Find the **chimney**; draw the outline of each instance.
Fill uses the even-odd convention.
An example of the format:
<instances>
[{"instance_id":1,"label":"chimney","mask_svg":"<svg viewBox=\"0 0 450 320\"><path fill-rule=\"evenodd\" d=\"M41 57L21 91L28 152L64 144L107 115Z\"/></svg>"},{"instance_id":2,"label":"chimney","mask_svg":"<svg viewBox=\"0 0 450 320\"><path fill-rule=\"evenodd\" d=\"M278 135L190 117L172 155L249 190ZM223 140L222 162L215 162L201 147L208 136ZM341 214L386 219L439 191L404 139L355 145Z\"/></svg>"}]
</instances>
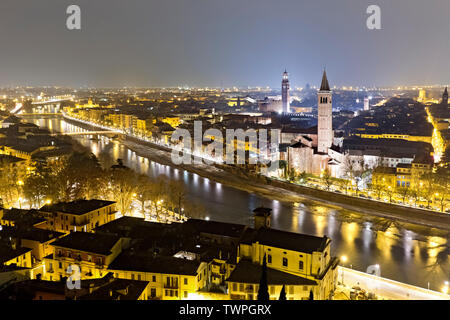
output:
<instances>
[{"instance_id":1,"label":"chimney","mask_svg":"<svg viewBox=\"0 0 450 320\"><path fill-rule=\"evenodd\" d=\"M254 228L258 230L258 229L263 228L270 228L271 226L271 213L272 209L270 208L269 208L260 207L253 210L254 216Z\"/></svg>"}]
</instances>

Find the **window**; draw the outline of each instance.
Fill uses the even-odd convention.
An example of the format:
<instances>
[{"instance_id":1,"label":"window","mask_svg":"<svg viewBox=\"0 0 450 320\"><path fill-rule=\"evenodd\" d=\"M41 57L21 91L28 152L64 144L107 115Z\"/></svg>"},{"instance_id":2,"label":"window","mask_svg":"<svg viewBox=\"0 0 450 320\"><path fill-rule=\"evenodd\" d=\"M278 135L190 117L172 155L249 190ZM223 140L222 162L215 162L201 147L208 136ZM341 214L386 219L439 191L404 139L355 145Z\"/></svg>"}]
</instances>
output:
<instances>
[{"instance_id":1,"label":"window","mask_svg":"<svg viewBox=\"0 0 450 320\"><path fill-rule=\"evenodd\" d=\"M184 298L187 298L188 296L188 292L186 291L184 291Z\"/></svg>"},{"instance_id":2,"label":"window","mask_svg":"<svg viewBox=\"0 0 450 320\"><path fill-rule=\"evenodd\" d=\"M299 261L299 269L302 270L304 269L304 262L303 261Z\"/></svg>"},{"instance_id":3,"label":"window","mask_svg":"<svg viewBox=\"0 0 450 320\"><path fill-rule=\"evenodd\" d=\"M290 295L294 294L294 286L289 286L289 294L292 294Z\"/></svg>"},{"instance_id":4,"label":"window","mask_svg":"<svg viewBox=\"0 0 450 320\"><path fill-rule=\"evenodd\" d=\"M184 278L184 285L188 285L188 278Z\"/></svg>"},{"instance_id":5,"label":"window","mask_svg":"<svg viewBox=\"0 0 450 320\"><path fill-rule=\"evenodd\" d=\"M288 259L284 257L283 258L282 263L283 267L287 267L288 265Z\"/></svg>"},{"instance_id":6,"label":"window","mask_svg":"<svg viewBox=\"0 0 450 320\"><path fill-rule=\"evenodd\" d=\"M155 282L156 282L156 277L154 274L152 277L152 281Z\"/></svg>"},{"instance_id":7,"label":"window","mask_svg":"<svg viewBox=\"0 0 450 320\"><path fill-rule=\"evenodd\" d=\"M272 257L273 256L269 255L267 257L267 263L271 264L272 262Z\"/></svg>"},{"instance_id":8,"label":"window","mask_svg":"<svg viewBox=\"0 0 450 320\"><path fill-rule=\"evenodd\" d=\"M269 286L270 291L270 295L274 295L275 293L275 287L273 286Z\"/></svg>"},{"instance_id":9,"label":"window","mask_svg":"<svg viewBox=\"0 0 450 320\"><path fill-rule=\"evenodd\" d=\"M237 288L237 283L233 283L232 285L232 289L233 291L237 291L238 287Z\"/></svg>"},{"instance_id":10,"label":"window","mask_svg":"<svg viewBox=\"0 0 450 320\"><path fill-rule=\"evenodd\" d=\"M239 285L239 291L243 292L244 290L244 285L245 284L241 283Z\"/></svg>"},{"instance_id":11,"label":"window","mask_svg":"<svg viewBox=\"0 0 450 320\"><path fill-rule=\"evenodd\" d=\"M154 297L152 298L156 297L156 288L151 288L151 294L150 292L151 297Z\"/></svg>"}]
</instances>

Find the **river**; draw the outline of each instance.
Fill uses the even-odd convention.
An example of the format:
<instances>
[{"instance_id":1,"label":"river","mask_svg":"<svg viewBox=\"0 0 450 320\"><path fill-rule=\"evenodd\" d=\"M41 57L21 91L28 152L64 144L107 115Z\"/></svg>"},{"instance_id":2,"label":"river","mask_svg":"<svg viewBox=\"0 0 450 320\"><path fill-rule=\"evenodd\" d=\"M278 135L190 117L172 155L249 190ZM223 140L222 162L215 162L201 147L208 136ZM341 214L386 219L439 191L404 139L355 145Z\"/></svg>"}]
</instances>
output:
<instances>
[{"instance_id":1,"label":"river","mask_svg":"<svg viewBox=\"0 0 450 320\"><path fill-rule=\"evenodd\" d=\"M449 241L449 232L431 228L394 222L387 219L366 215L362 212L324 205L318 202L307 200L297 203L285 203L233 188L182 170L159 164L139 156L122 144L104 137L93 141L90 136L72 136L98 156L101 153L107 153L114 159L121 158L127 166L155 178L162 174L172 179L183 182L187 190L187 196L190 200L201 204L207 211L207 216L212 220L252 225L252 209L262 205L272 208L272 228L320 236L326 235L332 239L332 254L336 256L345 255L348 259L344 266L365 272L369 265L380 264L381 276L406 283L440 291L445 281L450 280ZM29 121L55 132L77 132L85 130L67 122L60 118L34 118Z\"/></svg>"}]
</instances>

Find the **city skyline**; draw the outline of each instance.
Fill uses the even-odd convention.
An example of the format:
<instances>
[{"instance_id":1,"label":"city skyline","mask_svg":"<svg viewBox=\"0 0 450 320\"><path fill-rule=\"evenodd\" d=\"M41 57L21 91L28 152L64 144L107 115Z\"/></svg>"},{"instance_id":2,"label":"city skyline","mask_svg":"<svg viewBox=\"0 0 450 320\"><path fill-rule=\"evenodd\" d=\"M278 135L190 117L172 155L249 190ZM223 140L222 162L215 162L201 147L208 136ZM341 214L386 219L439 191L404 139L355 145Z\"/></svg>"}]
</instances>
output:
<instances>
[{"instance_id":1,"label":"city skyline","mask_svg":"<svg viewBox=\"0 0 450 320\"><path fill-rule=\"evenodd\" d=\"M441 0L312 0L58 0L4 0L0 1L0 239L0 301L21 300L106 300L179 301L162 314L182 316L269 315L273 300L336 300L450 300L450 121L448 39L450 2ZM208 300L224 301L216 305L208 306Z\"/></svg>"},{"instance_id":2,"label":"city skyline","mask_svg":"<svg viewBox=\"0 0 450 320\"><path fill-rule=\"evenodd\" d=\"M425 3L417 1L380 2L382 30L369 30L366 26L368 1L330 3L326 1L307 2L286 0L278 4L270 1L241 3L236 1L218 2L167 1L163 3L136 1L121 3L117 1L77 2L81 9L81 30L67 30L65 26L67 1L56 4L45 0L38 4L21 1L4 1L0 6L0 39L7 44L1 54L2 66L0 76L0 86L17 86L122 87L231 87L262 86L279 87L279 76L285 68L289 71L292 87L302 87L307 83L317 83L318 70L326 68L335 86L389 86L446 84L450 82L446 75L450 70L443 53L450 49L445 39L449 24L444 15L449 4L436 1Z\"/></svg>"}]
</instances>

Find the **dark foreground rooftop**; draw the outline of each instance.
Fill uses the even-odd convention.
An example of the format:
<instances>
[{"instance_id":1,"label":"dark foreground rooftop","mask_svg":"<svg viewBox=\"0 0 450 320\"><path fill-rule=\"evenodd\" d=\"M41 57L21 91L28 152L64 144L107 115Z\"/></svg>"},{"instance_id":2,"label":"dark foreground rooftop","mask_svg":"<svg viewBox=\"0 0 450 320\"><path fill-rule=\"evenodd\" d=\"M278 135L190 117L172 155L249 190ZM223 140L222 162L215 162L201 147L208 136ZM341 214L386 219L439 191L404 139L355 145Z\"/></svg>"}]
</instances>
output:
<instances>
[{"instance_id":1,"label":"dark foreground rooftop","mask_svg":"<svg viewBox=\"0 0 450 320\"><path fill-rule=\"evenodd\" d=\"M262 265L254 264L250 261L246 260L241 260L233 271L230 276L227 280L228 282L247 283L259 284L261 277L262 269ZM292 274L269 268L267 268L267 281L268 285L316 285L317 283L313 280L293 275Z\"/></svg>"}]
</instances>

